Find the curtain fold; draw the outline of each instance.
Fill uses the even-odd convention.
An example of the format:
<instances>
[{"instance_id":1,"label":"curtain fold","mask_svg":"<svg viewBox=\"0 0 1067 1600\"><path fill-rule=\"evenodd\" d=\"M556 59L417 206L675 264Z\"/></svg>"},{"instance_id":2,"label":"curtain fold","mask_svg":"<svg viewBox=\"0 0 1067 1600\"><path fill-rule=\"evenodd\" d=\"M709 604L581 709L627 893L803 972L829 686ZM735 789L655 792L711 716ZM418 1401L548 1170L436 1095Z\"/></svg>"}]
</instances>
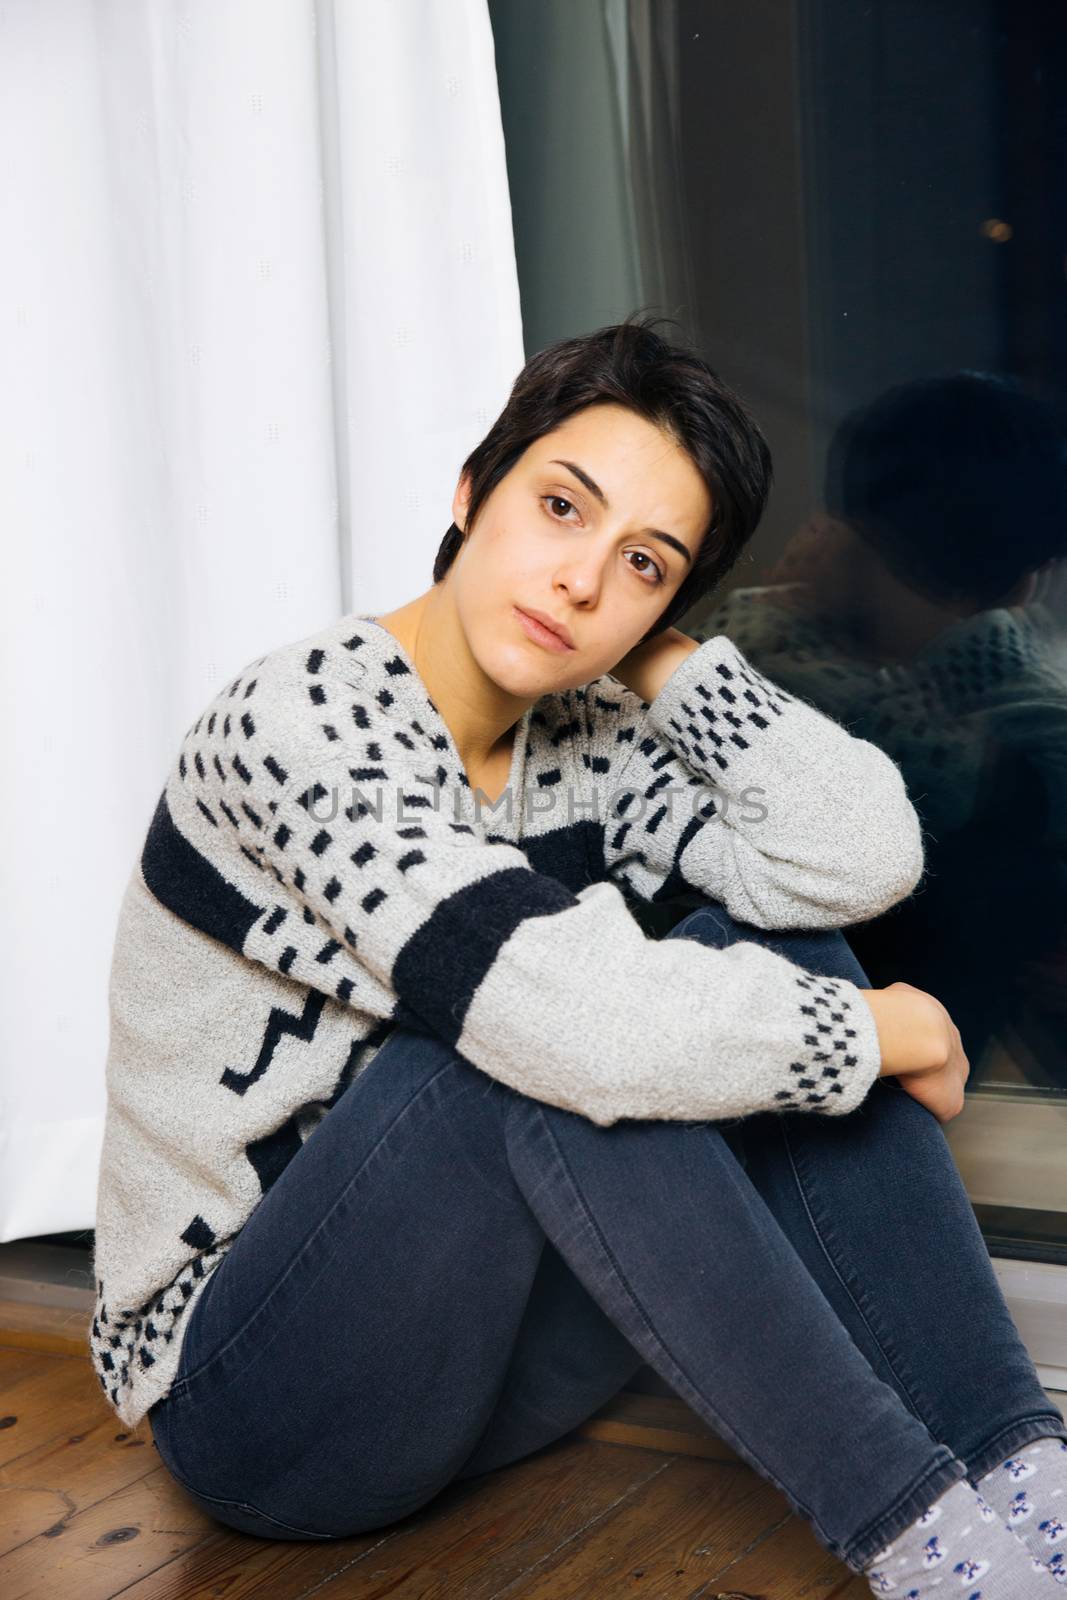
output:
<instances>
[{"instance_id":1,"label":"curtain fold","mask_svg":"<svg viewBox=\"0 0 1067 1600\"><path fill-rule=\"evenodd\" d=\"M118 906L179 739L207 699L248 661L348 610L390 609L428 586L461 461L502 406L524 355L492 35L485 0L217 0L202 6L160 0L12 0L4 9L0 58L0 133L7 156L0 191L0 311L6 372L0 391L0 492L7 582L0 589L0 658L10 730L4 812L0 1165L0 1242L92 1226L104 1109L110 957Z\"/></svg>"}]
</instances>

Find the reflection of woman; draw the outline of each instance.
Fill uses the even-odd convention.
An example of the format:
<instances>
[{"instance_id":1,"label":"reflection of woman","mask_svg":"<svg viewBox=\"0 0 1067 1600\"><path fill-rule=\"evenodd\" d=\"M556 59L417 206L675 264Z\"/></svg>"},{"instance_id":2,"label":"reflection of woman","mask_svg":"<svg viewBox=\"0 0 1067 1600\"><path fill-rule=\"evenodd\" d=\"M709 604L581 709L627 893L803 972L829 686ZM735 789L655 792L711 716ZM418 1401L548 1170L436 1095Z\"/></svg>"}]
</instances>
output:
<instances>
[{"instance_id":1,"label":"reflection of woman","mask_svg":"<svg viewBox=\"0 0 1067 1600\"><path fill-rule=\"evenodd\" d=\"M1051 1493L1067 1436L1010 1319L940 1126L960 1109L967 1062L941 1002L903 983L872 991L840 930L906 896L921 870L918 823L893 762L754 670L726 637L697 645L671 625L729 567L754 531L769 487L767 448L746 412L703 363L638 321L550 347L528 362L501 417L465 465L431 589L387 616L354 615L248 666L190 729L127 893L115 954L108 1121L101 1172L94 1355L106 1394L131 1424L148 1408L162 1459L195 1499L227 1525L271 1537L332 1538L380 1527L427 1503L446 1485L516 1461L570 1431L648 1362L807 1518L820 1540L880 1591L925 1593L926 1573L945 1559L994 1597L1044 1594L1052 1579L1008 1530L998 1480L1009 1453L1044 1452ZM645 939L626 905L679 887L699 890L705 902L661 941ZM433 803L431 792L522 804L490 820ZM606 820L594 808L600 786L630 794ZM361 785L349 805L323 805L347 776Z\"/></svg>"},{"instance_id":2,"label":"reflection of woman","mask_svg":"<svg viewBox=\"0 0 1067 1600\"><path fill-rule=\"evenodd\" d=\"M927 871L918 892L850 935L851 944L876 982L900 973L936 993L951 1012L980 1082L984 1048L1010 1025L1012 1042L1026 1039L1028 1028L1043 1014L1054 1025L1043 1035L1040 1058L1026 1052L1027 1072L1048 1083L1067 1083L1067 1061L1057 1040L1067 1001L1067 683L1056 661L1055 632L1040 621L1039 608L992 608L955 621L910 660L875 665L838 644L833 631L796 609L796 598L808 585L795 582L738 590L714 611L701 633L726 632L760 670L887 752L899 764L925 828ZM1009 945L988 936L993 919L1013 929Z\"/></svg>"},{"instance_id":3,"label":"reflection of woman","mask_svg":"<svg viewBox=\"0 0 1067 1600\"><path fill-rule=\"evenodd\" d=\"M883 749L899 764L925 828L927 869L920 891L850 937L853 947L876 982L903 974L938 994L960 1027L964 1047L977 1067L988 1041L1010 1024L1017 1039L1043 1011L1055 1024L1042 1038L1041 1066L1046 1082L1067 1081L1067 1064L1053 1048L1067 996L1067 650L1062 624L1063 555L1067 549L1067 445L1061 423L1049 406L998 378L968 373L900 386L845 421L832 442L827 473L828 515L818 514L791 540L764 587L736 590L708 617L703 633L726 632L762 671ZM1009 946L989 937L990 917L1013 930Z\"/></svg>"}]
</instances>

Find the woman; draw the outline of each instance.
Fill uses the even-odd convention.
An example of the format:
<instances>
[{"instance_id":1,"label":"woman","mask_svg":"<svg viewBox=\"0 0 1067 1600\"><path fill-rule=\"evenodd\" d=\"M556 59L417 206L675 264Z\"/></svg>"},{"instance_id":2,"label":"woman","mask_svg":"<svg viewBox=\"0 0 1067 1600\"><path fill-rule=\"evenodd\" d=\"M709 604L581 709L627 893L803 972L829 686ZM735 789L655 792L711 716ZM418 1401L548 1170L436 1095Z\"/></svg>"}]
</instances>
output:
<instances>
[{"instance_id":1,"label":"woman","mask_svg":"<svg viewBox=\"0 0 1067 1600\"><path fill-rule=\"evenodd\" d=\"M671 626L734 562L758 523L771 477L766 443L742 406L703 362L638 319L548 348L527 363L499 420L464 465L430 590L387 616L354 615L248 665L188 730L125 894L112 973L112 1034L96 1237L98 1305L90 1344L105 1395L131 1427L147 1412L164 1462L193 1497L229 1526L278 1538L338 1538L395 1522L453 1482L513 1462L576 1427L647 1361L808 1519L820 1540L879 1592L924 1595L943 1569L984 1600L1046 1593L1052 1570L1007 1529L1012 1495L996 1505L1006 1457L1055 1494L1067 1435L1014 1329L939 1125L960 1111L967 1064L945 1008L907 983L872 991L840 931L911 893L923 869L919 824L891 759L756 673L725 636L697 645ZM705 899L661 941L646 939L630 908L689 891Z\"/></svg>"}]
</instances>

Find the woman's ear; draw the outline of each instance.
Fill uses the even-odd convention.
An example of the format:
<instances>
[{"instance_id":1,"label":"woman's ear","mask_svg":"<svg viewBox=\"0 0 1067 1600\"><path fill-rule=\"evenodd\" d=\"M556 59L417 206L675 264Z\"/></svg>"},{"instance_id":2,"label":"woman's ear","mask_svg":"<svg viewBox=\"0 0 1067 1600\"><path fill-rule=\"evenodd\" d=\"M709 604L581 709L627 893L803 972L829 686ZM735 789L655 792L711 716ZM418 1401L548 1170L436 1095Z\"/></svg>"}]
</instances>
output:
<instances>
[{"instance_id":1,"label":"woman's ear","mask_svg":"<svg viewBox=\"0 0 1067 1600\"><path fill-rule=\"evenodd\" d=\"M453 498L452 507L453 521L460 532L465 534L466 530L467 512L470 498L471 484L469 473L465 471L461 475Z\"/></svg>"}]
</instances>

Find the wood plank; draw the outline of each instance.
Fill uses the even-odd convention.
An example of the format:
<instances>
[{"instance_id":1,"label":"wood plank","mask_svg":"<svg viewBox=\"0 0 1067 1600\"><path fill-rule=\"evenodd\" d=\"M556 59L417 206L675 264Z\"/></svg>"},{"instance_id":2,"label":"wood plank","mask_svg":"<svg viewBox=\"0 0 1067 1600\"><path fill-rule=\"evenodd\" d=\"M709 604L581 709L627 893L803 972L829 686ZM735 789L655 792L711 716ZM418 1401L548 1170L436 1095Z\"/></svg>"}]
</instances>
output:
<instances>
[{"instance_id":1,"label":"wood plank","mask_svg":"<svg viewBox=\"0 0 1067 1600\"><path fill-rule=\"evenodd\" d=\"M5 1298L0 1300L0 1347L14 1347L44 1351L59 1354L89 1357L88 1337L91 1319L82 1311Z\"/></svg>"},{"instance_id":2,"label":"wood plank","mask_svg":"<svg viewBox=\"0 0 1067 1600\"><path fill-rule=\"evenodd\" d=\"M557 1600L562 1596L614 1596L637 1591L659 1600L692 1600L696 1595L710 1597L719 1593L718 1574L730 1568L739 1552L755 1543L769 1526L792 1514L782 1495L749 1468L674 1456L612 1515L560 1549L525 1578L496 1593L511 1600ZM782 1588L781 1594L795 1600L795 1591Z\"/></svg>"},{"instance_id":3,"label":"wood plank","mask_svg":"<svg viewBox=\"0 0 1067 1600\"><path fill-rule=\"evenodd\" d=\"M24 1597L77 1595L80 1600L109 1600L146 1572L158 1570L211 1532L211 1521L182 1493L161 1464L134 1483L60 1521L55 1530L34 1535L0 1556L0 1594L20 1600Z\"/></svg>"},{"instance_id":4,"label":"wood plank","mask_svg":"<svg viewBox=\"0 0 1067 1600\"><path fill-rule=\"evenodd\" d=\"M271 1600L293 1600L343 1572L344 1596L419 1595L420 1599L489 1596L540 1557L547 1544L556 1545L665 1465L662 1457L569 1440L501 1471L450 1486L415 1517L349 1539L319 1543L263 1539L234 1533L201 1512L161 1466L134 1485L67 1519L61 1539L33 1538L0 1560L0 1593L13 1596L77 1593L79 1600L107 1600L120 1591L124 1600L207 1600L224 1592L230 1600L270 1593ZM605 1462L589 1463L603 1449Z\"/></svg>"},{"instance_id":5,"label":"wood plank","mask_svg":"<svg viewBox=\"0 0 1067 1600\"><path fill-rule=\"evenodd\" d=\"M0 1466L8 1477L11 1464L28 1452L38 1450L47 1443L83 1433L104 1423L115 1439L139 1438L143 1442L152 1442L147 1419L135 1430L128 1430L106 1402L88 1363L46 1354L36 1356L38 1366L25 1371L4 1386L3 1413L8 1425L0 1431Z\"/></svg>"},{"instance_id":6,"label":"wood plank","mask_svg":"<svg viewBox=\"0 0 1067 1600\"><path fill-rule=\"evenodd\" d=\"M0 1412L6 1410L6 1399L8 1391L14 1383L28 1373L39 1370L43 1360L58 1360L53 1356L43 1356L40 1352L17 1349L0 1348Z\"/></svg>"},{"instance_id":7,"label":"wood plank","mask_svg":"<svg viewBox=\"0 0 1067 1600\"><path fill-rule=\"evenodd\" d=\"M0 1556L41 1535L60 1536L71 1516L136 1483L162 1465L152 1437L127 1431L101 1399L95 1420L79 1428L74 1414L64 1404L46 1418L47 1439L15 1456L0 1472Z\"/></svg>"},{"instance_id":8,"label":"wood plank","mask_svg":"<svg viewBox=\"0 0 1067 1600\"><path fill-rule=\"evenodd\" d=\"M735 1451L715 1434L680 1398L621 1391L576 1430L581 1436L599 1441L698 1457L714 1461L744 1464Z\"/></svg>"}]
</instances>

